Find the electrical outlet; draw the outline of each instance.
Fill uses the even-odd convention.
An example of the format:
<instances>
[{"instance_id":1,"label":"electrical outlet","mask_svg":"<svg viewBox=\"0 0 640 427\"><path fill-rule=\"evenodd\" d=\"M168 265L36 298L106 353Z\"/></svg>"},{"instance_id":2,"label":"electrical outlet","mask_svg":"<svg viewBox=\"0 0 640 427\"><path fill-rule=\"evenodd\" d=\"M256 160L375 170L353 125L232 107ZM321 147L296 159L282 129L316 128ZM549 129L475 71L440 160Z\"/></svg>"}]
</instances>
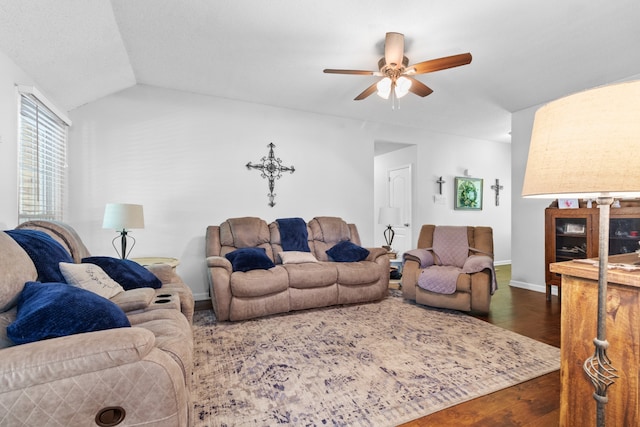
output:
<instances>
[{"instance_id":1,"label":"electrical outlet","mask_svg":"<svg viewBox=\"0 0 640 427\"><path fill-rule=\"evenodd\" d=\"M434 203L436 204L445 205L446 203L446 196L442 195L434 195Z\"/></svg>"}]
</instances>

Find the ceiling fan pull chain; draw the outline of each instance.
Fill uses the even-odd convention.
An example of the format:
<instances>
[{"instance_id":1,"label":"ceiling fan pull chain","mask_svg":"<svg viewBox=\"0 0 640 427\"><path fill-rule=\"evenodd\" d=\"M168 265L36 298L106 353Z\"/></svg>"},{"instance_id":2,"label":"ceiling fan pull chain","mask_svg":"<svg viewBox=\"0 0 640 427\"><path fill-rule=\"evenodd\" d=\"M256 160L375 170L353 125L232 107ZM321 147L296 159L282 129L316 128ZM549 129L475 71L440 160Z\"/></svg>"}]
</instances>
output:
<instances>
[{"instance_id":1,"label":"ceiling fan pull chain","mask_svg":"<svg viewBox=\"0 0 640 427\"><path fill-rule=\"evenodd\" d=\"M395 89L395 81L393 85L392 84L391 96L392 106L392 110L400 109L400 101L396 94Z\"/></svg>"}]
</instances>

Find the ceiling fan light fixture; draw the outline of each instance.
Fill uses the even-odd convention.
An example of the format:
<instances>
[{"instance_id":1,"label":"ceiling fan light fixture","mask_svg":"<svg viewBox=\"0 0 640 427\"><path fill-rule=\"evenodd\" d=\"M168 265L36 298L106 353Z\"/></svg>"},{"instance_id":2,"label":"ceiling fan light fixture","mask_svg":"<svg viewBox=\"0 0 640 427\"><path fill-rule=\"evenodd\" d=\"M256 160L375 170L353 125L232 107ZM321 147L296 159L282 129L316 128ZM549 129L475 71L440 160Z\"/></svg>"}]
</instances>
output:
<instances>
[{"instance_id":1,"label":"ceiling fan light fixture","mask_svg":"<svg viewBox=\"0 0 640 427\"><path fill-rule=\"evenodd\" d=\"M384 99L388 99L391 92L392 81L389 77L385 77L379 81L376 86L377 88L377 95Z\"/></svg>"},{"instance_id":2,"label":"ceiling fan light fixture","mask_svg":"<svg viewBox=\"0 0 640 427\"><path fill-rule=\"evenodd\" d=\"M411 80L403 76L401 76L396 80L395 85L395 94L397 98L400 98L404 96L408 93L410 89L412 84Z\"/></svg>"},{"instance_id":3,"label":"ceiling fan light fixture","mask_svg":"<svg viewBox=\"0 0 640 427\"><path fill-rule=\"evenodd\" d=\"M376 92L382 99L388 99L391 95L395 101L410 92L422 98L429 95L434 91L419 80L415 79L415 75L425 74L469 64L472 59L471 53L466 53L433 59L409 65L409 60L404 54L404 35L400 33L388 32L385 37L384 56L378 62L378 71L341 69L324 69L324 73L355 75L378 76L383 78L379 81L372 84L354 98L355 102L362 100Z\"/></svg>"}]
</instances>

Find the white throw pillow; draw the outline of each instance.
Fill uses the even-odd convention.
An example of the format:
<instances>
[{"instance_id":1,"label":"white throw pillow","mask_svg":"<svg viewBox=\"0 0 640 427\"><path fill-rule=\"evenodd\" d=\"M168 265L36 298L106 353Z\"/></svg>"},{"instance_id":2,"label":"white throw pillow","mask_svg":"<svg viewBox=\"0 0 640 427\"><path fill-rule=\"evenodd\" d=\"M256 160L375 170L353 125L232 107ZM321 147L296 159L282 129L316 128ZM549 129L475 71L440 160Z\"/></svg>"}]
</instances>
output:
<instances>
[{"instance_id":1,"label":"white throw pillow","mask_svg":"<svg viewBox=\"0 0 640 427\"><path fill-rule=\"evenodd\" d=\"M287 251L283 252L278 252L283 264L314 263L318 261L313 254L309 252L293 251Z\"/></svg>"},{"instance_id":2,"label":"white throw pillow","mask_svg":"<svg viewBox=\"0 0 640 427\"><path fill-rule=\"evenodd\" d=\"M77 264L60 262L59 264L60 270L65 279L68 284L88 290L108 299L124 291L124 288L118 283L109 277L105 271L97 265L88 263Z\"/></svg>"}]
</instances>

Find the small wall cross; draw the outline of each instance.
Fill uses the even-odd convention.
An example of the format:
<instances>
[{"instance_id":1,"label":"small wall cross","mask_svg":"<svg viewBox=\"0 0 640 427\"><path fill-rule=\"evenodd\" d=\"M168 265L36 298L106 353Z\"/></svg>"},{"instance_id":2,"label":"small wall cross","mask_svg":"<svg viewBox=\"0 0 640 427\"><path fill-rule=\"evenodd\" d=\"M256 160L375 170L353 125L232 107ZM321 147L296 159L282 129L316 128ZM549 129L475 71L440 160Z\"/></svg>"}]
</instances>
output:
<instances>
[{"instance_id":1,"label":"small wall cross","mask_svg":"<svg viewBox=\"0 0 640 427\"><path fill-rule=\"evenodd\" d=\"M274 192L275 184L275 180L281 178L283 171L292 173L295 172L294 166L282 166L282 162L280 158L275 158L274 151L275 144L270 143L266 146L270 147L268 155L261 158L261 164L253 164L250 162L246 164L247 169L256 169L261 171L261 176L269 180L269 191L268 195L269 201L268 205L272 207L275 205L274 199L276 195Z\"/></svg>"},{"instance_id":2,"label":"small wall cross","mask_svg":"<svg viewBox=\"0 0 640 427\"><path fill-rule=\"evenodd\" d=\"M436 182L438 185L439 183L439 194L442 195L442 186L445 182L442 177L441 175Z\"/></svg>"},{"instance_id":3,"label":"small wall cross","mask_svg":"<svg viewBox=\"0 0 640 427\"><path fill-rule=\"evenodd\" d=\"M499 206L499 198L500 190L504 189L503 188L503 186L499 184L499 179L496 179L495 181L495 185L492 185L491 188L492 189L495 191L495 205L498 206Z\"/></svg>"}]
</instances>

